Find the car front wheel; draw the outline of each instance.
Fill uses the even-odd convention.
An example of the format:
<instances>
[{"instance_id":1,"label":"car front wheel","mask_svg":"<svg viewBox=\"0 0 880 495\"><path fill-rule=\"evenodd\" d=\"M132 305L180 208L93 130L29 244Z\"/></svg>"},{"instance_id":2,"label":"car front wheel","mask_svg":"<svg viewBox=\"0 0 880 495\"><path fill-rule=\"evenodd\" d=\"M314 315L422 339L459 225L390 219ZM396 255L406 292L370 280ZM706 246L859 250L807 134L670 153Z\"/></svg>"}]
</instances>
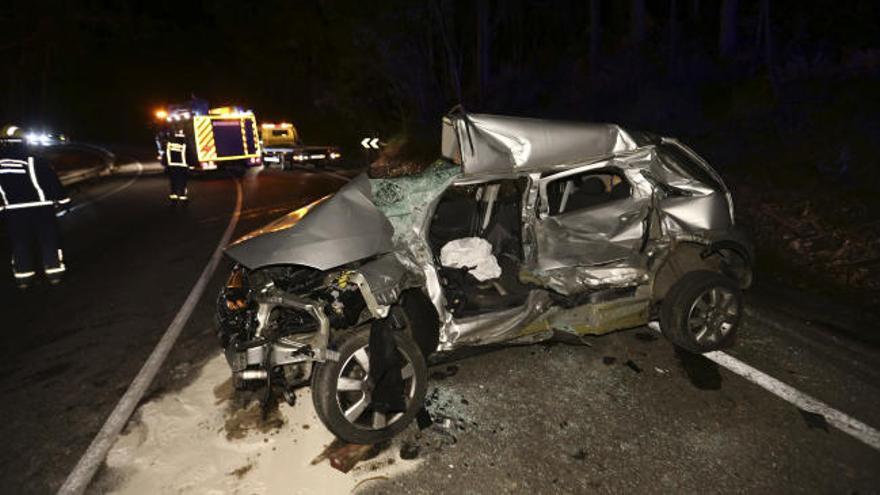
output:
<instances>
[{"instance_id":1,"label":"car front wheel","mask_svg":"<svg viewBox=\"0 0 880 495\"><path fill-rule=\"evenodd\" d=\"M735 282L726 276L710 271L695 271L684 275L669 291L663 302L661 310L661 331L673 344L692 352L702 353L729 347L733 342L740 323L743 308L741 291Z\"/></svg>"},{"instance_id":2,"label":"car front wheel","mask_svg":"<svg viewBox=\"0 0 880 495\"><path fill-rule=\"evenodd\" d=\"M400 331L394 333L395 344L400 355L401 373L406 411L388 414L374 409L372 398L372 383L369 362L370 351L369 347L370 327L366 326L347 333L338 344L339 360L320 363L313 374L311 388L314 406L319 417L328 429L339 438L350 443L371 444L389 439L407 427L422 407L427 389L427 368L424 357L416 344L407 333Z\"/></svg>"}]
</instances>

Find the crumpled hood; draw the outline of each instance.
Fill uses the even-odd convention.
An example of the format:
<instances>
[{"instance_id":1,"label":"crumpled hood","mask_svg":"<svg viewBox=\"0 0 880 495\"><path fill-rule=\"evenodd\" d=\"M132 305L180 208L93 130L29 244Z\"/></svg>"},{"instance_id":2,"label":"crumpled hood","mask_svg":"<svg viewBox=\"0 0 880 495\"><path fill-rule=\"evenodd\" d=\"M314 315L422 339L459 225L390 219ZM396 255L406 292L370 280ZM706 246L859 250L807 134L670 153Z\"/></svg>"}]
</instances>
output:
<instances>
[{"instance_id":1,"label":"crumpled hood","mask_svg":"<svg viewBox=\"0 0 880 495\"><path fill-rule=\"evenodd\" d=\"M300 265L326 270L378 254L391 251L393 230L391 223L373 204L370 182L365 174L361 174L342 187L338 192L292 212L277 220L235 241L226 248L226 253L233 259L251 270L271 265L289 264Z\"/></svg>"}]
</instances>

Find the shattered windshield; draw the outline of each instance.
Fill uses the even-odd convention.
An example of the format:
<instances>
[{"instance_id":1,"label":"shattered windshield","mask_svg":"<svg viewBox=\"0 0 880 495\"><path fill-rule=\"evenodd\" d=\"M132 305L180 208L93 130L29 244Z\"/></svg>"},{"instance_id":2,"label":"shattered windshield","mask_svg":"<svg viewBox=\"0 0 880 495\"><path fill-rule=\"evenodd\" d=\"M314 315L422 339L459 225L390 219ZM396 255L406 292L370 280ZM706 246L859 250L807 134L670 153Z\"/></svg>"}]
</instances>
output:
<instances>
[{"instance_id":1,"label":"shattered windshield","mask_svg":"<svg viewBox=\"0 0 880 495\"><path fill-rule=\"evenodd\" d=\"M370 179L373 196L373 201L378 208L389 220L394 228L393 240L396 243L404 233L411 231L413 226L419 219L423 218L425 209L460 172L460 167L446 161L438 160L419 175L386 179Z\"/></svg>"}]
</instances>

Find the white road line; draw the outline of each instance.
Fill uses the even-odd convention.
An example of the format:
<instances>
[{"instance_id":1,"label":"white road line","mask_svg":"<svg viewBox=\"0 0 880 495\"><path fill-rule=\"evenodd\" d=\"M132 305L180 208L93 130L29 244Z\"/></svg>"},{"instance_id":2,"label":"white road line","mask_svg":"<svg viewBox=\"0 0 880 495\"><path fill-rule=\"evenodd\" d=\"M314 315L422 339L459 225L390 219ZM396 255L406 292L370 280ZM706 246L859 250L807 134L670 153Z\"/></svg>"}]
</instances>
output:
<instances>
[{"instance_id":1,"label":"white road line","mask_svg":"<svg viewBox=\"0 0 880 495\"><path fill-rule=\"evenodd\" d=\"M717 364L755 384L791 404L803 410L824 416L827 422L836 428L877 450L880 450L880 431L834 408L757 369L722 351L713 351L702 355ZM661 332L659 322L653 321L646 326L657 332Z\"/></svg>"},{"instance_id":2,"label":"white road line","mask_svg":"<svg viewBox=\"0 0 880 495\"><path fill-rule=\"evenodd\" d=\"M102 463L117 437L138 405L191 315L221 259L224 247L228 244L237 224L241 209L243 196L241 183L236 179L236 203L229 223L211 257L185 301L159 342L84 454L59 490L58 494L80 494L84 492L95 473Z\"/></svg>"},{"instance_id":3,"label":"white road line","mask_svg":"<svg viewBox=\"0 0 880 495\"><path fill-rule=\"evenodd\" d=\"M704 356L730 371L763 388L771 393L803 410L824 416L827 422L836 428L877 450L880 450L880 431L856 419L851 417L757 369L721 351L715 351L704 354Z\"/></svg>"},{"instance_id":4,"label":"white road line","mask_svg":"<svg viewBox=\"0 0 880 495\"><path fill-rule=\"evenodd\" d=\"M141 162L135 160L138 170L135 176L125 183L111 190L88 201L74 205L68 211L71 213L75 211L91 204L102 200L127 188L130 186L139 178L143 171L143 166Z\"/></svg>"}]
</instances>

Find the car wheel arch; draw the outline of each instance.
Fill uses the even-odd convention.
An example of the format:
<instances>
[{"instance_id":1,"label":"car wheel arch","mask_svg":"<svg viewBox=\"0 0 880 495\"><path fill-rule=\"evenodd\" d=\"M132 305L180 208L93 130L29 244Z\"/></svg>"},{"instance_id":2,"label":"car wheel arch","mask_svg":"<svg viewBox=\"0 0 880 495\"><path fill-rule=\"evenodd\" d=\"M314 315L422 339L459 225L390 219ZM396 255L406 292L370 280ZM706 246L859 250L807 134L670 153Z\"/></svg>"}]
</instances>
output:
<instances>
[{"instance_id":1,"label":"car wheel arch","mask_svg":"<svg viewBox=\"0 0 880 495\"><path fill-rule=\"evenodd\" d=\"M671 287L680 279L691 272L705 270L715 272L733 279L743 290L751 284L751 259L746 248L735 241L727 240L722 240L707 244L690 241L676 243L670 253L662 261L653 278L653 300L657 302L663 300ZM743 274L738 274L728 268L722 259L729 254L739 257L747 271Z\"/></svg>"}]
</instances>

